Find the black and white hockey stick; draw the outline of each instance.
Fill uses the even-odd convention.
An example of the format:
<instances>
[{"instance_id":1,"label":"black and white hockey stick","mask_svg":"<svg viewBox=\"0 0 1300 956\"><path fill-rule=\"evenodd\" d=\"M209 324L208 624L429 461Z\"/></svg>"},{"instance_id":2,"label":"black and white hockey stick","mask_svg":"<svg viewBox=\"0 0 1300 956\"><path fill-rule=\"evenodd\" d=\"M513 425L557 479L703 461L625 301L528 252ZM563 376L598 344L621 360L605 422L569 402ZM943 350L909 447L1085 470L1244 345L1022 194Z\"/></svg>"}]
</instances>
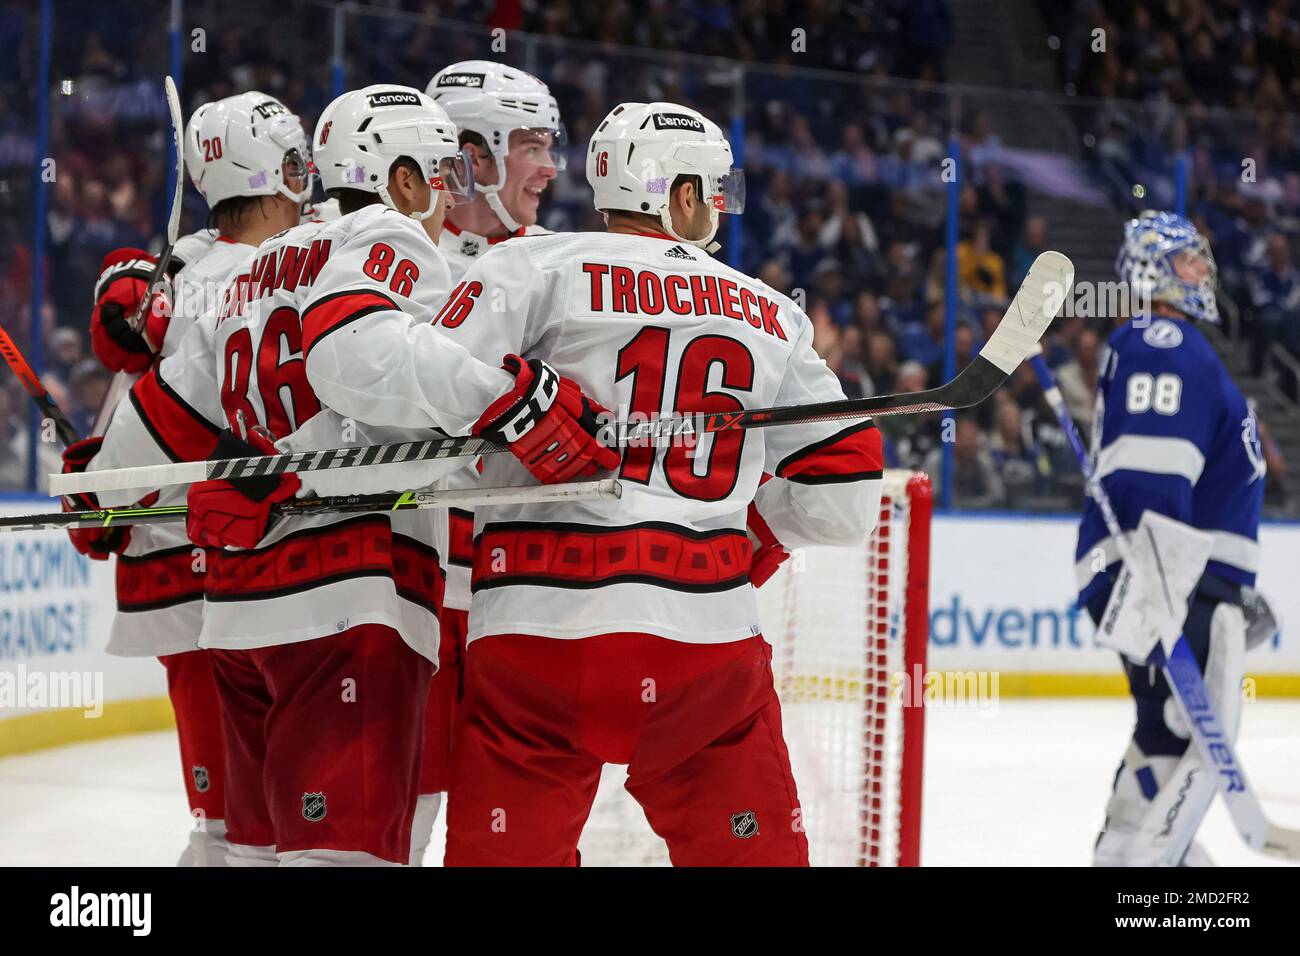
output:
<instances>
[{"instance_id":1,"label":"black and white hockey stick","mask_svg":"<svg viewBox=\"0 0 1300 956\"><path fill-rule=\"evenodd\" d=\"M444 508L470 509L500 505L563 501L567 502L621 498L622 487L618 479L608 479L548 485L437 491L408 491L403 493L295 499L278 506L272 511L276 516L296 517L329 513L377 513ZM53 530L183 522L188 514L186 505L150 507L132 507L0 517L0 532Z\"/></svg>"},{"instance_id":2,"label":"black and white hockey stick","mask_svg":"<svg viewBox=\"0 0 1300 956\"><path fill-rule=\"evenodd\" d=\"M1162 668L1187 721L1205 766L1214 770L1217 783L1235 827L1245 843L1258 852L1288 860L1300 860L1300 831L1277 826L1268 820L1239 760L1206 687L1198 665L1185 637L1180 634L1166 661L1162 647L1158 644L1150 662ZM1128 560L1128 545L1106 491L1095 477L1091 462L1055 381L1053 373L1039 350L1030 355L1030 360L1048 401L1055 412L1083 471L1088 490L1096 503L1122 560Z\"/></svg>"},{"instance_id":3,"label":"black and white hockey stick","mask_svg":"<svg viewBox=\"0 0 1300 956\"><path fill-rule=\"evenodd\" d=\"M149 338L145 314L157 291L161 289L179 235L184 179L183 123L178 92L172 77L168 75L164 78L165 97L168 108L174 152L174 181L166 233L166 242L153 269L145 294L128 321L130 328L142 336L151 350L158 354L163 343L153 343ZM98 412L92 430L94 435L102 435L106 431L112 412L130 389L138 376L120 371L115 374Z\"/></svg>"},{"instance_id":4,"label":"black and white hockey stick","mask_svg":"<svg viewBox=\"0 0 1300 956\"><path fill-rule=\"evenodd\" d=\"M0 327L0 354L15 374L43 416L54 423L56 433L65 446L75 443L80 437L72 423L50 395L21 352L5 330Z\"/></svg>"},{"instance_id":5,"label":"black and white hockey stick","mask_svg":"<svg viewBox=\"0 0 1300 956\"><path fill-rule=\"evenodd\" d=\"M1069 258L1051 250L1037 257L1006 313L978 355L952 381L932 390L806 405L697 414L635 422L622 422L611 425L615 445L658 443L679 436L831 420L942 412L977 405L1000 387L1037 343L1059 310L1073 282L1074 270ZM503 447L478 437L453 437L426 441L311 451L290 454L182 463L50 476L52 494L79 491L143 490L212 479L224 479L490 454L505 451Z\"/></svg>"}]
</instances>

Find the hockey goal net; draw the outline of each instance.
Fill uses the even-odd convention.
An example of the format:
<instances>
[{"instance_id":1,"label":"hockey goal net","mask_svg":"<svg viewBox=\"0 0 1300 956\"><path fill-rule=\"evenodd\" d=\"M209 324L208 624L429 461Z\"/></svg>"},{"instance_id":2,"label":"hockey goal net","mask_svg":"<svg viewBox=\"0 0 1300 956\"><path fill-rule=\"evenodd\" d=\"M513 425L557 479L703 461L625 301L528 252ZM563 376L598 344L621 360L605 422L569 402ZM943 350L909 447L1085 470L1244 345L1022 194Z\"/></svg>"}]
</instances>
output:
<instances>
[{"instance_id":1,"label":"hockey goal net","mask_svg":"<svg viewBox=\"0 0 1300 956\"><path fill-rule=\"evenodd\" d=\"M886 470L878 525L862 549L812 548L796 552L758 592L763 633L773 647L773 674L782 704L782 716L813 866L919 865L924 713L902 690L918 683L926 665L931 497L929 477L917 472ZM641 809L623 789L625 767L608 765L580 845L584 865L668 865L667 848L649 827ZM909 683L898 684L892 677L906 673Z\"/></svg>"}]
</instances>

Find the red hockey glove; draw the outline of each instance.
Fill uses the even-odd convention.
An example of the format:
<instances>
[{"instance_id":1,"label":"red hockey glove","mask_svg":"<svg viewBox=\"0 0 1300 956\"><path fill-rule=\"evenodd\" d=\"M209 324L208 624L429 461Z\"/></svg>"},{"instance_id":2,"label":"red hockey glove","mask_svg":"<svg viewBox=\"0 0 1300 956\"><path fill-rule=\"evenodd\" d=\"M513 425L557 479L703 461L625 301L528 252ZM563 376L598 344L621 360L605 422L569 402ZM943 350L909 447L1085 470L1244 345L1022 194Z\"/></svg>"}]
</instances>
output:
<instances>
[{"instance_id":1,"label":"red hockey glove","mask_svg":"<svg viewBox=\"0 0 1300 956\"><path fill-rule=\"evenodd\" d=\"M593 475L599 470L616 468L620 460L617 451L601 445L595 436L601 426L596 416L609 413L605 408L584 395L576 383L561 377L552 367L537 359L526 361L514 354L504 357L502 368L516 376L515 387L492 404L473 427L473 433L506 445L531 473L543 483L556 483Z\"/></svg>"},{"instance_id":2,"label":"red hockey glove","mask_svg":"<svg viewBox=\"0 0 1300 956\"><path fill-rule=\"evenodd\" d=\"M94 292L95 302L90 324L91 342L94 353L109 370L136 373L148 370L154 354L144 336L131 329L129 323L148 291L148 285L157 259L143 250L132 248L123 248L112 251L104 258Z\"/></svg>"},{"instance_id":3,"label":"red hockey glove","mask_svg":"<svg viewBox=\"0 0 1300 956\"><path fill-rule=\"evenodd\" d=\"M757 588L767 581L789 557L790 553L781 545L760 513L755 503L751 502L748 509L747 528L752 548L750 579L753 586Z\"/></svg>"},{"instance_id":4,"label":"red hockey glove","mask_svg":"<svg viewBox=\"0 0 1300 956\"><path fill-rule=\"evenodd\" d=\"M110 555L122 552L130 542L131 530L129 526L69 529L68 533L75 550L93 560L106 560ZM63 453L63 473L84 472L90 462L99 451L103 441L102 435L77 442L69 446ZM94 494L83 493L62 498L62 510L66 512L77 510L98 510L100 505Z\"/></svg>"},{"instance_id":5,"label":"red hockey glove","mask_svg":"<svg viewBox=\"0 0 1300 956\"><path fill-rule=\"evenodd\" d=\"M192 484L188 494L187 533L194 544L217 548L230 546L246 549L254 548L268 531L273 506L294 496L302 484L295 473L247 478L205 481ZM216 459L278 454L269 432L258 425L243 439L231 431L223 431L210 458Z\"/></svg>"}]
</instances>

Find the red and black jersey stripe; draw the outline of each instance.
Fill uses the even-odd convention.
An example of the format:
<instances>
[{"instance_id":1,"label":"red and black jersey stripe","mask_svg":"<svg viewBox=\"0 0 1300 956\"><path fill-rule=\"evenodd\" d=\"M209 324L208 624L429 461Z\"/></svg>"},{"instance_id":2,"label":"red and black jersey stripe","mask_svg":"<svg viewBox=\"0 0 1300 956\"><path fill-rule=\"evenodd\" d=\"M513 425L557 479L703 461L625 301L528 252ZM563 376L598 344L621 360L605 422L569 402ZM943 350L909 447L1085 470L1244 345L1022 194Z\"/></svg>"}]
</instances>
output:
<instances>
[{"instance_id":1,"label":"red and black jersey stripe","mask_svg":"<svg viewBox=\"0 0 1300 956\"><path fill-rule=\"evenodd\" d=\"M474 517L472 512L451 508L449 512L449 545L448 564L471 567L473 563L474 533Z\"/></svg>"},{"instance_id":2,"label":"red and black jersey stripe","mask_svg":"<svg viewBox=\"0 0 1300 956\"><path fill-rule=\"evenodd\" d=\"M883 451L880 433L874 424L869 420L854 424L820 441L802 448L788 456L776 467L775 476L802 484L819 484L842 483L881 478L883 473Z\"/></svg>"},{"instance_id":3,"label":"red and black jersey stripe","mask_svg":"<svg viewBox=\"0 0 1300 956\"><path fill-rule=\"evenodd\" d=\"M214 449L221 430L193 407L164 380L157 365L132 386L129 397L143 425L160 449L174 462L206 460Z\"/></svg>"},{"instance_id":4,"label":"red and black jersey stripe","mask_svg":"<svg viewBox=\"0 0 1300 956\"><path fill-rule=\"evenodd\" d=\"M399 311L399 307L388 297L372 290L353 290L334 293L323 297L314 302L302 316L304 357L308 354L317 342L329 334L371 313L388 310Z\"/></svg>"},{"instance_id":5,"label":"red and black jersey stripe","mask_svg":"<svg viewBox=\"0 0 1300 956\"><path fill-rule=\"evenodd\" d=\"M442 605L446 579L435 548L393 531L387 517L366 515L322 527L299 530L264 548L238 552L210 549L205 599L214 602L252 601L288 596L349 579L367 577L391 577L399 596L437 615Z\"/></svg>"},{"instance_id":6,"label":"red and black jersey stripe","mask_svg":"<svg viewBox=\"0 0 1300 956\"><path fill-rule=\"evenodd\" d=\"M189 546L182 546L141 555L118 555L116 567L116 587L118 610L124 612L141 612L161 609L200 599L204 596L204 562L196 560L195 548Z\"/></svg>"},{"instance_id":7,"label":"red and black jersey stripe","mask_svg":"<svg viewBox=\"0 0 1300 956\"><path fill-rule=\"evenodd\" d=\"M745 533L734 529L696 531L665 523L653 522L609 528L578 524L518 522L488 525L474 541L473 592L516 584L579 589L588 589L623 583L638 583L694 593L725 591L748 582L752 547Z\"/></svg>"}]
</instances>

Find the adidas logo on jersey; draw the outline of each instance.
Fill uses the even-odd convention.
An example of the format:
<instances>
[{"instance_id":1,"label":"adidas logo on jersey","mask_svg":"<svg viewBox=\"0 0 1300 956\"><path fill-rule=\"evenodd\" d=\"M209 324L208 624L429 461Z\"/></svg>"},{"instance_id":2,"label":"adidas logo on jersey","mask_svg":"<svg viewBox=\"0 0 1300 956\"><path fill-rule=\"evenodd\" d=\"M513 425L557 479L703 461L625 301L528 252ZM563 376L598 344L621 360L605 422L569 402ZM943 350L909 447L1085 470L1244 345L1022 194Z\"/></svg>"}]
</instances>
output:
<instances>
[{"instance_id":1,"label":"adidas logo on jersey","mask_svg":"<svg viewBox=\"0 0 1300 956\"><path fill-rule=\"evenodd\" d=\"M664 256L670 258L683 259L691 261L695 261L693 256L680 245L675 245L664 252Z\"/></svg>"}]
</instances>

